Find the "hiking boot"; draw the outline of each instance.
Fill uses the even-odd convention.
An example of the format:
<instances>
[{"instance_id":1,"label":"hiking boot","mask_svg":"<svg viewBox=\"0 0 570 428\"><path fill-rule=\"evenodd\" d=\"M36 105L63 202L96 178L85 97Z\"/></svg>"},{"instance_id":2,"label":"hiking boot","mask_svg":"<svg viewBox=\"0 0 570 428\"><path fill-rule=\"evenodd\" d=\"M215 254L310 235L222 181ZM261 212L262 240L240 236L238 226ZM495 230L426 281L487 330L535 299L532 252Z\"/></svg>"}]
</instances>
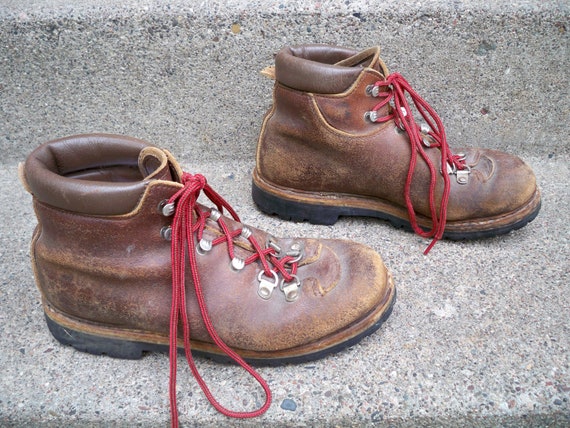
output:
<instances>
[{"instance_id":1,"label":"hiking boot","mask_svg":"<svg viewBox=\"0 0 570 428\"><path fill-rule=\"evenodd\" d=\"M57 340L82 351L122 358L140 358L145 351L169 351L171 364L170 390L173 424L177 423L175 393L177 348L184 349L189 364L200 385L214 406L227 416L244 417L258 416L269 407L271 396L267 385L247 363L268 364L296 363L318 358L350 346L377 329L390 312L396 294L391 277L378 254L366 246L348 241L282 238L243 224L228 203L208 185L204 176L185 173L170 153L138 139L102 134L69 137L45 143L30 154L20 171L23 183L31 194L38 221L31 243L31 258L49 329ZM193 363L191 351L216 359L236 361L258 380L266 394L266 402L260 409L249 412L234 412L223 407L212 398ZM209 208L196 201L201 193L211 200L215 208Z\"/></svg>"},{"instance_id":2,"label":"hiking boot","mask_svg":"<svg viewBox=\"0 0 570 428\"><path fill-rule=\"evenodd\" d=\"M447 143L444 127L437 113L412 88L400 74L390 74L380 58L380 49L376 47L360 52L331 46L309 45L283 48L276 56L274 65L263 72L275 79L273 103L263 122L257 150L256 167L253 173L253 199L263 211L297 221L307 220L317 224L334 224L340 216L371 216L388 220L396 226L410 228L423 237L433 238L427 252L439 238L466 239L494 236L520 228L536 217L540 208L540 195L532 169L516 156L488 149L468 148L451 151Z\"/></svg>"}]
</instances>

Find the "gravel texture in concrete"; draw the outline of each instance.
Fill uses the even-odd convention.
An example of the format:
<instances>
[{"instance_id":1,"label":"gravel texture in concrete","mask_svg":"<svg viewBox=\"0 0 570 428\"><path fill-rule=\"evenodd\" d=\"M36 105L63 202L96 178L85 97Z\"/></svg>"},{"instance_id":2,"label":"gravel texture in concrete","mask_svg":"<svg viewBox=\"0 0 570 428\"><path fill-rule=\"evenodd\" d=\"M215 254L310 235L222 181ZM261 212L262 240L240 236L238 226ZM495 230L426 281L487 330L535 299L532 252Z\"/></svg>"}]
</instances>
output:
<instances>
[{"instance_id":1,"label":"gravel texture in concrete","mask_svg":"<svg viewBox=\"0 0 570 428\"><path fill-rule=\"evenodd\" d=\"M395 1L254 2L248 1L219 2L145 1L66 2L64 1L9 1L0 6L0 108L4 120L0 143L6 160L17 161L43 140L81 132L103 131L132 135L175 147L177 152L197 158L249 160L254 147L261 118L271 102L271 81L260 76L259 70L272 63L274 54L283 46L304 43L324 43L359 48L380 45L390 70L402 73L444 118L452 147L476 145L538 155L568 151L566 122L569 114L568 79L568 27L569 5L565 2L498 2L468 1L411 3L406 7Z\"/></svg>"},{"instance_id":2,"label":"gravel texture in concrete","mask_svg":"<svg viewBox=\"0 0 570 428\"><path fill-rule=\"evenodd\" d=\"M496 426L570 426L570 279L568 98L568 33L570 6L565 1L436 1L432 2L360 1L172 1L0 0L0 181L0 229L0 325L0 426L168 426L168 356L153 353L136 362L86 355L56 343L47 330L29 259L29 243L35 220L30 199L17 180L17 165L34 147L48 139L85 132L113 132L140 137L172 151L191 172L201 172L234 207L245 222L283 236L341 237L368 244L379 252L394 275L399 294L393 314L379 331L345 352L311 363L259 370L274 392L274 403L263 418L233 422L214 412L186 368L180 368L178 398L183 426ZM343 219L331 227L287 222L259 213L250 199L250 181L256 141L263 115L270 105L272 82L258 73L272 62L274 53L284 45L319 42L361 48L379 44L390 70L401 72L444 118L451 146L476 145L517 153L534 167L544 199L540 215L525 228L502 237L472 242L439 242L427 258L422 253L428 241L373 219ZM223 404L248 410L262 402L262 391L236 367L199 359L199 369Z\"/></svg>"},{"instance_id":3,"label":"gravel texture in concrete","mask_svg":"<svg viewBox=\"0 0 570 428\"><path fill-rule=\"evenodd\" d=\"M286 222L260 213L252 205L249 186L252 162L233 164L222 162L193 163L182 159L188 171L205 173L213 187L229 200L245 222L283 236L341 237L364 243L378 250L393 273L399 294L393 313L380 330L348 350L311 363L259 369L274 393L274 402L269 411L259 419L238 422L226 419L211 407L186 368L179 369L178 386L179 409L184 426L258 426L355 426L377 423L382 426L567 426L570 421L570 356L569 238L568 157L544 158L526 158L535 169L543 192L543 208L537 219L524 228L506 236L473 242L439 242L427 257L422 254L427 241L373 219L342 219L333 227ZM0 336L2 374L0 378L0 424L10 426L26 425L59 426L167 426L169 418L168 395L168 356L153 353L140 360L130 361L85 354L58 344L47 331L28 256L28 244L35 221L29 196L21 188L16 177L16 165L8 164L0 172L0 178L9 192L1 193L2 222L0 318L4 333ZM197 362L210 387L223 403L244 411L262 403L262 391L238 367L201 360ZM559 180L550 180L552 170L558 171Z\"/></svg>"}]
</instances>

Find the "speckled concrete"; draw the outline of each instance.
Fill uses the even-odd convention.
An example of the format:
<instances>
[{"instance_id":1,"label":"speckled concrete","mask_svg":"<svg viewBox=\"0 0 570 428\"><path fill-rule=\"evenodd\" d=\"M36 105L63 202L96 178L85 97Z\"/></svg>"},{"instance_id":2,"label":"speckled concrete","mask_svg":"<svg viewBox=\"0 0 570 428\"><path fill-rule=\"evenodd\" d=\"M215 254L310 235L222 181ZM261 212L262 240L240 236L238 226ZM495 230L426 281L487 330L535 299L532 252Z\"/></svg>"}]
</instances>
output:
<instances>
[{"instance_id":1,"label":"speckled concrete","mask_svg":"<svg viewBox=\"0 0 570 428\"><path fill-rule=\"evenodd\" d=\"M229 199L244 221L282 236L342 237L366 243L381 253L394 275L399 295L393 314L379 331L351 349L319 361L301 365L259 369L274 393L274 404L262 418L239 423L227 420L212 409L186 368L179 370L179 403L182 421L192 425L346 426L377 423L381 426L568 426L570 410L570 350L569 235L569 157L540 158L528 156L541 184L544 206L536 220L524 228L505 237L465 243L439 242L428 257L421 255L427 241L373 219L342 219L334 228L287 222L258 213L251 203L249 186L252 161L231 165L225 162L194 163L181 159L188 170L208 175L210 183ZM168 422L168 356L154 353L136 362L87 355L59 345L47 332L29 263L28 243L34 223L30 200L17 183L16 165L8 164L0 171L0 180L9 191L1 194L3 225L1 259L0 323L4 329L0 338L2 374L0 378L0 425L129 426L166 426ZM211 387L224 403L244 409L260 403L262 392L236 367L199 360L199 367ZM557 171L558 180L551 180L552 171Z\"/></svg>"},{"instance_id":2,"label":"speckled concrete","mask_svg":"<svg viewBox=\"0 0 570 428\"><path fill-rule=\"evenodd\" d=\"M92 1L0 1L0 110L3 116L0 143L5 160L17 161L43 140L79 132L98 131L121 133L149 139L198 159L249 159L254 148L258 126L271 101L271 81L260 76L259 70L272 63L274 53L285 45L301 43L326 43L362 48L379 44L390 70L401 72L445 119L448 135L454 146L478 145L537 155L568 151L567 129L570 101L567 93L569 5L565 1L517 2L518 6L510 6L511 1L460 1L414 2L406 10L396 1L256 1L129 1L107 0L94 5Z\"/></svg>"},{"instance_id":3,"label":"speckled concrete","mask_svg":"<svg viewBox=\"0 0 570 428\"><path fill-rule=\"evenodd\" d=\"M345 352L309 364L259 369L274 391L274 404L261 419L231 422L212 409L186 368L179 372L179 408L184 426L505 426L570 426L570 276L569 219L570 146L568 142L568 6L566 2L498 2L456 1L414 2L406 11L394 1L246 2L125 1L27 1L0 1L0 127L1 166L0 301L0 426L168 426L168 356L153 353L136 362L86 355L60 345L47 333L27 249L35 221L30 200L17 181L17 165L33 147L47 139L82 132L100 131L123 133L144 138L171 150L191 172L201 172L231 202L245 222L280 235L342 237L369 244L382 254L398 285L398 300L392 315L381 330ZM263 114L270 103L272 83L257 74L282 45L305 42L324 42L359 47L380 44L389 67L406 75L442 115L454 145L477 144L517 153L534 166L543 194L543 208L535 222L505 237L463 243L439 242L427 258L421 254L427 241L372 219L342 219L334 228L293 223L263 215L254 208L250 196L250 175L256 138ZM261 391L236 367L199 360L199 368L223 403L245 410L262 401Z\"/></svg>"}]
</instances>

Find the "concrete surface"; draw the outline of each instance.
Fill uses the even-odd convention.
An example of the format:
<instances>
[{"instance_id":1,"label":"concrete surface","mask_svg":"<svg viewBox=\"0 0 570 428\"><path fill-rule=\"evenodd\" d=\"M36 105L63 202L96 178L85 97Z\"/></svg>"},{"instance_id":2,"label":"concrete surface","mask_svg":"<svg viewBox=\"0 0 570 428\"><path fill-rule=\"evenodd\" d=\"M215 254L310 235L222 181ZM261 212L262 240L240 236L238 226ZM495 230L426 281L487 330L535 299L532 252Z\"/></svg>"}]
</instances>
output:
<instances>
[{"instance_id":1,"label":"concrete surface","mask_svg":"<svg viewBox=\"0 0 570 428\"><path fill-rule=\"evenodd\" d=\"M251 2L113 1L0 1L0 183L1 244L0 287L0 426L168 426L168 356L152 354L136 362L87 355L59 345L48 334L29 262L28 244L35 223L30 200L17 181L17 163L38 144L50 138L93 131L122 133L144 138L173 151L190 172L201 172L232 203L244 221L281 235L343 237L369 244L381 253L394 274L399 293L394 312L381 330L347 351L310 364L259 369L274 391L274 404L262 418L235 422L215 413L186 369L179 370L179 408L184 426L513 426L570 426L569 182L568 3L563 1L513 2L453 1L411 2L406 9L396 1ZM286 222L259 213L250 201L250 179L257 132L271 98L271 83L257 73L281 46L305 42L323 42L358 47L380 44L391 70L402 72L443 116L453 146L480 145L516 153L533 165L543 193L543 208L537 219L526 227L505 237L463 243L439 242L427 258L421 254L427 241L372 219L342 219L334 228ZM261 391L236 367L199 360L199 367L222 402L238 409L251 408L262 400Z\"/></svg>"},{"instance_id":2,"label":"concrete surface","mask_svg":"<svg viewBox=\"0 0 570 428\"><path fill-rule=\"evenodd\" d=\"M91 1L0 1L0 108L3 118L0 146L4 149L3 161L17 162L43 140L80 132L97 131L121 133L152 140L192 159L250 160L260 120L271 101L271 82L259 76L259 70L272 63L274 53L285 45L301 43L325 43L362 48L380 44L384 58L392 71L400 71L445 119L448 135L454 146L478 145L538 155L567 151L567 119L570 113L568 90L568 41L570 5L562 1L521 2L511 7L510 2L462 1L413 2L406 9L396 1L278 1L185 2L141 1L105 1L96 5Z\"/></svg>"}]
</instances>

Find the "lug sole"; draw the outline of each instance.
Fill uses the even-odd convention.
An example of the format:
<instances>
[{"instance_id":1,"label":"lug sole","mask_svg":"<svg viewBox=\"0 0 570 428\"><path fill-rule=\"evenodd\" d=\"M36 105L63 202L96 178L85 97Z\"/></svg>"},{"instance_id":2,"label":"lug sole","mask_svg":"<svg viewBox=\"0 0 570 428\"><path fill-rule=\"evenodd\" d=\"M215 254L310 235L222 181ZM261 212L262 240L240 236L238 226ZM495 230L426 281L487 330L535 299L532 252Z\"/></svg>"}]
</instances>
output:
<instances>
[{"instance_id":1,"label":"lug sole","mask_svg":"<svg viewBox=\"0 0 570 428\"><path fill-rule=\"evenodd\" d=\"M252 197L257 206L264 212L271 215L276 215L282 219L301 222L306 221L313 224L332 225L336 223L341 216L353 216L372 217L387 221L396 227L412 231L406 209L388 202L373 198L343 194L316 192L299 191L273 185L261 178L258 172L254 169L252 187ZM541 206L540 192L537 187L532 197L527 203L515 211L494 217L473 219L469 221L447 221L443 237L452 240L466 240L484 238L502 235L525 226L537 216ZM431 220L418 214L417 219L419 226L428 231L431 227Z\"/></svg>"},{"instance_id":2,"label":"lug sole","mask_svg":"<svg viewBox=\"0 0 570 428\"><path fill-rule=\"evenodd\" d=\"M96 355L105 355L116 358L127 359L140 359L146 354L152 352L169 353L168 335L128 330L94 324L65 315L44 301L44 309L46 321L51 334L62 344L71 346L77 350ZM254 351L233 349L249 363L258 366L273 366L312 361L343 350L355 344L378 329L390 315L395 301L396 294L391 275L387 274L388 291L382 303L363 318L341 331L312 343L295 348L278 351ZM210 343L191 340L192 355L199 356L226 363L233 362L218 347ZM183 352L183 343L178 341L179 352Z\"/></svg>"}]
</instances>

